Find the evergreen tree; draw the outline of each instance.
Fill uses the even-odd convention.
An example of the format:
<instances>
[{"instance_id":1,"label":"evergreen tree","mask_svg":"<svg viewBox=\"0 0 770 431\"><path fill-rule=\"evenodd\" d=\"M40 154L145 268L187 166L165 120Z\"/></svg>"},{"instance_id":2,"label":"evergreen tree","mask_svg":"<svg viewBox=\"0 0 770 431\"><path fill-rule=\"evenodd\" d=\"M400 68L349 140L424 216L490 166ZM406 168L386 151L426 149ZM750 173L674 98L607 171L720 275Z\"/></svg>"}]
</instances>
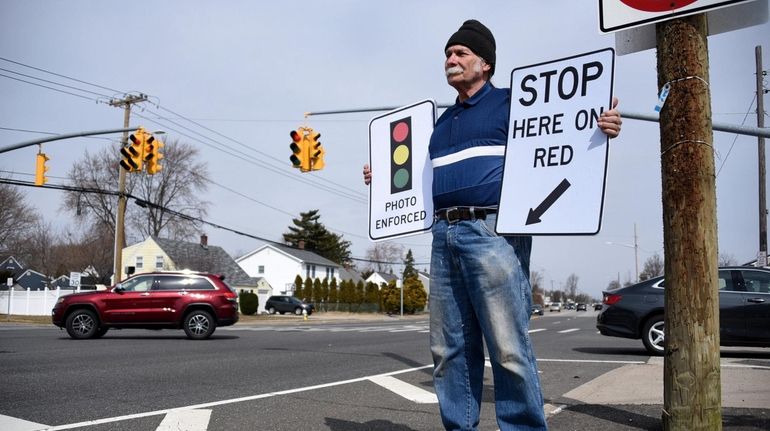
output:
<instances>
[{"instance_id":1,"label":"evergreen tree","mask_svg":"<svg viewBox=\"0 0 770 431\"><path fill-rule=\"evenodd\" d=\"M321 291L321 296L324 301L324 302L328 302L330 290L329 281L329 279L325 277L321 284L322 292Z\"/></svg>"},{"instance_id":2,"label":"evergreen tree","mask_svg":"<svg viewBox=\"0 0 770 431\"><path fill-rule=\"evenodd\" d=\"M409 278L418 278L418 273L413 264L415 264L411 248L409 249L406 255L404 262L405 267L404 268L402 279L405 281Z\"/></svg>"},{"instance_id":3,"label":"evergreen tree","mask_svg":"<svg viewBox=\"0 0 770 431\"><path fill-rule=\"evenodd\" d=\"M343 240L341 235L330 232L324 225L319 222L320 217L319 210L311 210L300 214L300 218L292 219L294 226L289 226L289 232L283 233L283 239L289 244L295 247L299 247L301 241L304 245L303 248L326 258L345 267L352 266L352 259L349 248L351 244L350 241Z\"/></svg>"},{"instance_id":4,"label":"evergreen tree","mask_svg":"<svg viewBox=\"0 0 770 431\"><path fill-rule=\"evenodd\" d=\"M298 273L294 281L294 292L293 296L297 297L298 298L302 298L303 292L303 282L301 277Z\"/></svg>"},{"instance_id":5,"label":"evergreen tree","mask_svg":"<svg viewBox=\"0 0 770 431\"><path fill-rule=\"evenodd\" d=\"M259 300L257 295L250 290L248 292L244 291L240 292L239 299L239 304L241 313L245 315L252 315L257 313L259 304Z\"/></svg>"},{"instance_id":6,"label":"evergreen tree","mask_svg":"<svg viewBox=\"0 0 770 431\"><path fill-rule=\"evenodd\" d=\"M322 295L322 284L319 278L316 278L313 283L312 294L312 301L317 304L316 305L320 304L323 298Z\"/></svg>"},{"instance_id":7,"label":"evergreen tree","mask_svg":"<svg viewBox=\"0 0 770 431\"><path fill-rule=\"evenodd\" d=\"M313 288L313 282L311 278L312 277L307 277L304 282L303 292L303 297L299 298L307 301L311 301L312 294Z\"/></svg>"},{"instance_id":8,"label":"evergreen tree","mask_svg":"<svg viewBox=\"0 0 770 431\"><path fill-rule=\"evenodd\" d=\"M421 281L415 277L411 277L404 280L403 286L404 292L404 311L411 314L424 309L427 302L427 294Z\"/></svg>"},{"instance_id":9,"label":"evergreen tree","mask_svg":"<svg viewBox=\"0 0 770 431\"><path fill-rule=\"evenodd\" d=\"M390 282L392 283L384 284L384 282L380 292L382 299L382 306L385 311L390 314L395 314L400 313L400 306L401 302L400 297L400 289L396 288L395 282Z\"/></svg>"},{"instance_id":10,"label":"evergreen tree","mask_svg":"<svg viewBox=\"0 0 770 431\"><path fill-rule=\"evenodd\" d=\"M360 306L364 301L365 297L364 292L364 285L363 281L359 281L355 286L354 301L359 306L358 308L360 311Z\"/></svg>"},{"instance_id":11,"label":"evergreen tree","mask_svg":"<svg viewBox=\"0 0 770 431\"><path fill-rule=\"evenodd\" d=\"M379 290L376 284L371 282L367 282L365 286L365 302L367 303L379 305Z\"/></svg>"},{"instance_id":12,"label":"evergreen tree","mask_svg":"<svg viewBox=\"0 0 770 431\"><path fill-rule=\"evenodd\" d=\"M332 278L332 280L329 287L329 302L333 306L336 311L337 308L337 304L339 301L339 291L337 287L337 284L336 279Z\"/></svg>"}]
</instances>

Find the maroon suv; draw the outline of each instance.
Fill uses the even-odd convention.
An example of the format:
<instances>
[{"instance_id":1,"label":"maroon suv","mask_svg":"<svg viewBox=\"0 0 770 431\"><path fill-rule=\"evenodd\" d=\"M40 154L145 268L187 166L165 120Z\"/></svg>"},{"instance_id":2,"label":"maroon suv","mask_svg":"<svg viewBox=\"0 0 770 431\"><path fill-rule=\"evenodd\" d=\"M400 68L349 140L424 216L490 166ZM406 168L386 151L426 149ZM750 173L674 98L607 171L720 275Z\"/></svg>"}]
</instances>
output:
<instances>
[{"instance_id":1,"label":"maroon suv","mask_svg":"<svg viewBox=\"0 0 770 431\"><path fill-rule=\"evenodd\" d=\"M225 283L223 276L204 273L186 272L159 272L138 274L127 279L108 290L81 292L60 297L52 311L53 324L65 329L73 339L97 338L103 336L110 328L183 329L190 339L204 339L209 337L218 326L234 325L239 319L237 293Z\"/></svg>"}]
</instances>

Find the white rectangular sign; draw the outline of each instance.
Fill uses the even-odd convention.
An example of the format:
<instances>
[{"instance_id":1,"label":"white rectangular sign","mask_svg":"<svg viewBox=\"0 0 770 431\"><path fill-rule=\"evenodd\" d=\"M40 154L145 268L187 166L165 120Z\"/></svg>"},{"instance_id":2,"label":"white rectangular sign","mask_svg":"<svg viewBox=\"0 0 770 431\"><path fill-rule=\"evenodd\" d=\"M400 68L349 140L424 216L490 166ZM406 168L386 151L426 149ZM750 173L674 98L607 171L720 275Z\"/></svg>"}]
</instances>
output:
<instances>
[{"instance_id":1,"label":"white rectangular sign","mask_svg":"<svg viewBox=\"0 0 770 431\"><path fill-rule=\"evenodd\" d=\"M638 26L703 12L713 9L755 0L672 0L668 1L656 0L599 0L599 27L601 32L607 33Z\"/></svg>"},{"instance_id":2,"label":"white rectangular sign","mask_svg":"<svg viewBox=\"0 0 770 431\"><path fill-rule=\"evenodd\" d=\"M72 287L79 287L81 283L81 273L79 272L71 272L69 278L69 285Z\"/></svg>"},{"instance_id":3,"label":"white rectangular sign","mask_svg":"<svg viewBox=\"0 0 770 431\"><path fill-rule=\"evenodd\" d=\"M609 144L609 138L596 126L600 113L611 108L614 67L614 50L607 49L544 63L513 69L511 76L511 102L508 134L496 231L501 234L543 235L596 234L600 231Z\"/></svg>"},{"instance_id":4,"label":"white rectangular sign","mask_svg":"<svg viewBox=\"0 0 770 431\"><path fill-rule=\"evenodd\" d=\"M425 100L372 119L370 123L370 165L372 172L372 180L370 186L369 235L372 240L376 241L425 232L432 227L433 219L432 184L432 168L428 148L436 117L436 106L433 100Z\"/></svg>"}]
</instances>

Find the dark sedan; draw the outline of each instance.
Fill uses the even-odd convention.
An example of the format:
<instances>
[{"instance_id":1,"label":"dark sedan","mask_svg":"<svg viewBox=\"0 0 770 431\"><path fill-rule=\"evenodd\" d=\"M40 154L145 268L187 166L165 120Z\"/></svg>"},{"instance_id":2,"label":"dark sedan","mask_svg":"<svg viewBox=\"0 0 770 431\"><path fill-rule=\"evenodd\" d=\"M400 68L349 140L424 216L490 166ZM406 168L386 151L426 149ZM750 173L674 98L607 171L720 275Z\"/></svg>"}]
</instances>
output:
<instances>
[{"instance_id":1,"label":"dark sedan","mask_svg":"<svg viewBox=\"0 0 770 431\"><path fill-rule=\"evenodd\" d=\"M725 346L741 346L770 347L770 269L747 267L721 267L718 272L720 312L720 345ZM635 339L641 339L647 350L654 355L662 355L664 351L664 277L657 277L631 286L603 292L603 310L597 317L597 327L602 335Z\"/></svg>"}]
</instances>

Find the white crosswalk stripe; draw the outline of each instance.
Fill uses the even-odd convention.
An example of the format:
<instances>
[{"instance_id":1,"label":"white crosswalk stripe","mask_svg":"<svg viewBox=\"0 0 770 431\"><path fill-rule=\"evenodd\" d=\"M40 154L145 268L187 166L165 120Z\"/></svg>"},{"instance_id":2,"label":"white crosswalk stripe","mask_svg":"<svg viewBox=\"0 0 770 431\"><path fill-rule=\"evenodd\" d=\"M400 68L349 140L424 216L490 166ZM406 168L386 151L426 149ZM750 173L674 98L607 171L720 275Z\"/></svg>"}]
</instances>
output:
<instances>
[{"instance_id":1,"label":"white crosswalk stripe","mask_svg":"<svg viewBox=\"0 0 770 431\"><path fill-rule=\"evenodd\" d=\"M171 411L166 414L163 420L156 429L156 431L205 431L207 430L211 414L211 409L192 409L190 410L183 410Z\"/></svg>"}]
</instances>

